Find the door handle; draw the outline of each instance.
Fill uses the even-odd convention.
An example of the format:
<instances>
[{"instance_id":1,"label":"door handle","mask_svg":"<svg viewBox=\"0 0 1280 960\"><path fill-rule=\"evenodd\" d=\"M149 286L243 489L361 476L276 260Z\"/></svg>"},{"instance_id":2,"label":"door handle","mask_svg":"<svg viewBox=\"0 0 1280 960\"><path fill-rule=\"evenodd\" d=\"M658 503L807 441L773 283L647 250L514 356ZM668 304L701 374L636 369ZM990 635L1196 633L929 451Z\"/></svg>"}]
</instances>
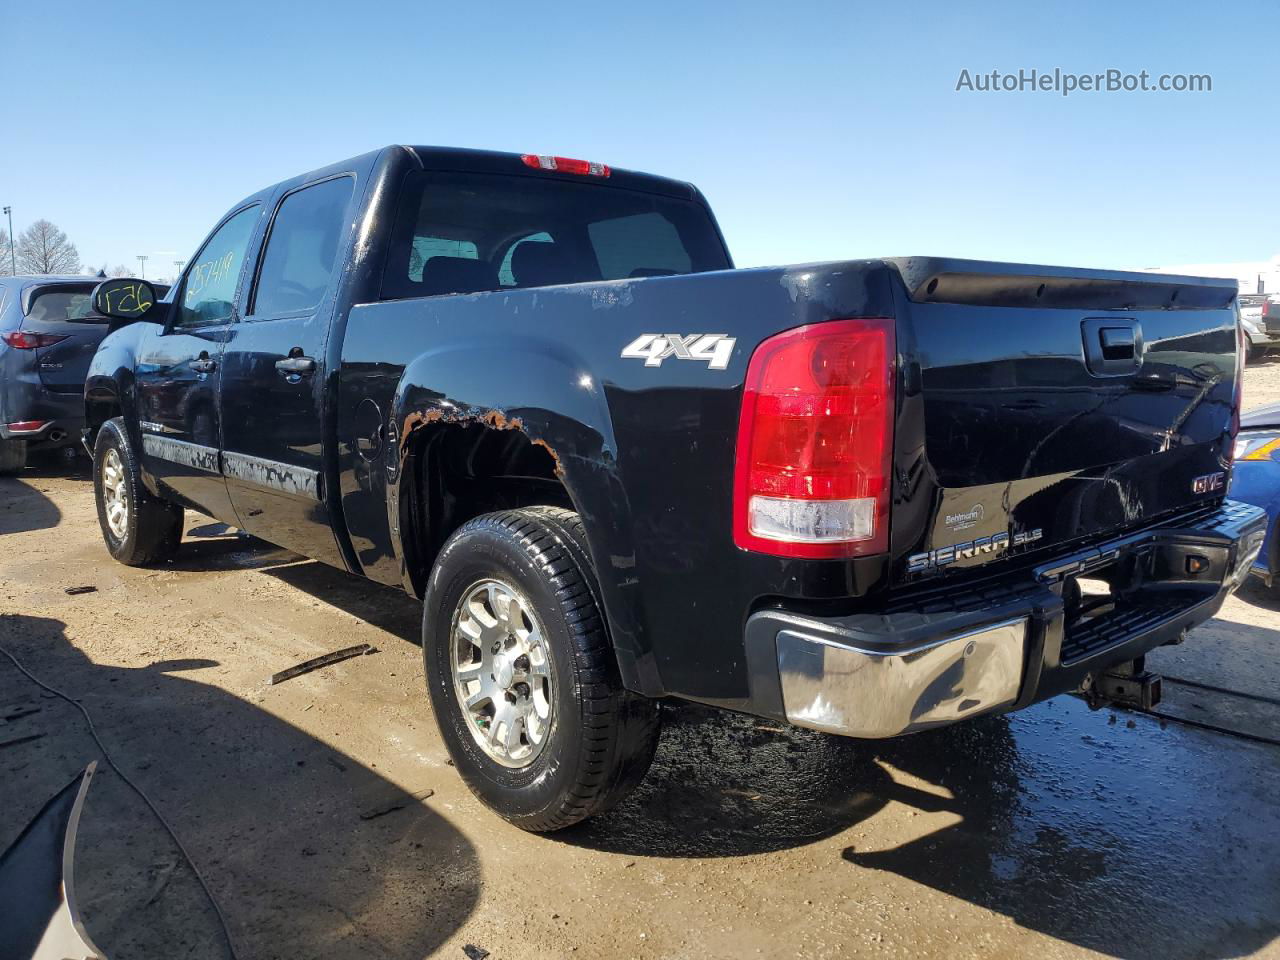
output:
<instances>
[{"instance_id":1,"label":"door handle","mask_svg":"<svg viewBox=\"0 0 1280 960\"><path fill-rule=\"evenodd\" d=\"M288 357L275 362L276 369L282 373L291 376L299 376L313 372L316 366L314 358L292 354Z\"/></svg>"},{"instance_id":2,"label":"door handle","mask_svg":"<svg viewBox=\"0 0 1280 960\"><path fill-rule=\"evenodd\" d=\"M202 357L191 362L191 368L198 373L209 373L216 369L217 362L206 357Z\"/></svg>"}]
</instances>

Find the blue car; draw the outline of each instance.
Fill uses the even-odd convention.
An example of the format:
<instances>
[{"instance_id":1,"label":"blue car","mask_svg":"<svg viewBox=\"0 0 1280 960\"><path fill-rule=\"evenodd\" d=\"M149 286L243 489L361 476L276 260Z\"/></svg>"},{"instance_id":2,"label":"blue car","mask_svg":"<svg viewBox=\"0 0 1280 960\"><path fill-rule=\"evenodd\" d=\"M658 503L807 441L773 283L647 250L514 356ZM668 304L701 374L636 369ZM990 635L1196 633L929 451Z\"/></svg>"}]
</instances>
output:
<instances>
[{"instance_id":1,"label":"blue car","mask_svg":"<svg viewBox=\"0 0 1280 960\"><path fill-rule=\"evenodd\" d=\"M98 346L110 328L110 321L92 312L90 300L93 289L101 280L95 276L0 276L0 475L19 473L26 465L29 452L67 447L78 448L84 420L84 384L89 364ZM168 288L159 285L158 294Z\"/></svg>"},{"instance_id":2,"label":"blue car","mask_svg":"<svg viewBox=\"0 0 1280 960\"><path fill-rule=\"evenodd\" d=\"M1267 511L1269 522L1267 537L1251 571L1273 589L1280 585L1280 518L1280 404L1270 404L1243 415L1235 449L1235 465L1230 490L1230 497L1261 507Z\"/></svg>"}]
</instances>

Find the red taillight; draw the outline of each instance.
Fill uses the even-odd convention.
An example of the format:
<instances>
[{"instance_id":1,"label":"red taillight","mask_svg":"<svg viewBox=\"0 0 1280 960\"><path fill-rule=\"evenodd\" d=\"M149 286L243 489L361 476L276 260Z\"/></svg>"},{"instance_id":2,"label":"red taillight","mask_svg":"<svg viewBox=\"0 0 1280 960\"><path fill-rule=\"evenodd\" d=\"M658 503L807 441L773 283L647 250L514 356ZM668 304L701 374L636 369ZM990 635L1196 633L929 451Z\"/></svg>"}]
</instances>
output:
<instances>
[{"instance_id":1,"label":"red taillight","mask_svg":"<svg viewBox=\"0 0 1280 960\"><path fill-rule=\"evenodd\" d=\"M1264 300L1262 304L1261 312L1261 316L1265 318L1269 316L1269 313L1271 304L1269 300Z\"/></svg>"},{"instance_id":2,"label":"red taillight","mask_svg":"<svg viewBox=\"0 0 1280 960\"><path fill-rule=\"evenodd\" d=\"M784 556L834 558L887 552L894 403L895 338L892 318L868 318L832 321L797 328L764 341L752 355L745 380L736 453L733 537L740 548Z\"/></svg>"},{"instance_id":3,"label":"red taillight","mask_svg":"<svg viewBox=\"0 0 1280 960\"><path fill-rule=\"evenodd\" d=\"M556 156L525 154L521 157L525 165L537 169L552 170L564 173L609 177L612 172L607 165L576 159Z\"/></svg>"},{"instance_id":4,"label":"red taillight","mask_svg":"<svg viewBox=\"0 0 1280 960\"><path fill-rule=\"evenodd\" d=\"M14 331L4 334L2 338L7 345L13 348L27 350L51 346L64 340L68 336L47 334L35 334L24 331Z\"/></svg>"},{"instance_id":5,"label":"red taillight","mask_svg":"<svg viewBox=\"0 0 1280 960\"><path fill-rule=\"evenodd\" d=\"M50 421L44 421L33 420L29 421L20 421L7 424L6 426L9 432L19 434L36 433L43 429Z\"/></svg>"}]
</instances>

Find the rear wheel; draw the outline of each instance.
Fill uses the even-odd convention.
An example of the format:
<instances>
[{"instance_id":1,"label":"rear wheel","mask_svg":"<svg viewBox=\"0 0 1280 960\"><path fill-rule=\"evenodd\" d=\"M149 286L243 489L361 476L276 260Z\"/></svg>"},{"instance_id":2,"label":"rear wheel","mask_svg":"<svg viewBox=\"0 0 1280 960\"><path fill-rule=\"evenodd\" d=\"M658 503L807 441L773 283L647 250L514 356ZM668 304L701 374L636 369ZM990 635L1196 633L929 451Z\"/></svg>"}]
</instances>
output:
<instances>
[{"instance_id":1,"label":"rear wheel","mask_svg":"<svg viewBox=\"0 0 1280 960\"><path fill-rule=\"evenodd\" d=\"M474 793L500 816L529 831L553 831L610 809L641 781L652 759L658 736L658 705L623 689L597 597L597 587L579 516L561 508L537 507L484 515L465 524L446 543L432 572L424 606L423 651L428 688L437 722L454 764Z\"/></svg>"},{"instance_id":2,"label":"rear wheel","mask_svg":"<svg viewBox=\"0 0 1280 960\"><path fill-rule=\"evenodd\" d=\"M1249 362L1255 363L1264 359L1268 351L1266 346L1259 346L1251 345L1248 350L1248 358Z\"/></svg>"},{"instance_id":3,"label":"rear wheel","mask_svg":"<svg viewBox=\"0 0 1280 960\"><path fill-rule=\"evenodd\" d=\"M27 441L23 439L0 440L0 475L11 475L19 473L25 468L27 460Z\"/></svg>"},{"instance_id":4,"label":"rear wheel","mask_svg":"<svg viewBox=\"0 0 1280 960\"><path fill-rule=\"evenodd\" d=\"M176 551L182 535L183 511L181 507L151 495L143 485L139 465L121 418L116 417L103 424L96 438L94 460L94 487L100 525L108 550L115 559L128 565L141 566L170 558Z\"/></svg>"}]
</instances>

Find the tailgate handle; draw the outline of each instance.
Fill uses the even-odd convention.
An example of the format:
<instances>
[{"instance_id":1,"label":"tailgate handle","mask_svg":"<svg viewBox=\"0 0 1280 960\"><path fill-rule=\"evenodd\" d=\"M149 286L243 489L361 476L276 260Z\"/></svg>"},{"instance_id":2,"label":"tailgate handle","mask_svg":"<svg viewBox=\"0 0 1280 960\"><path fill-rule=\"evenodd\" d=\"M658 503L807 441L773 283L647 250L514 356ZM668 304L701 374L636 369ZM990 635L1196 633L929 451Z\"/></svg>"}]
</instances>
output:
<instances>
[{"instance_id":1,"label":"tailgate handle","mask_svg":"<svg viewBox=\"0 0 1280 960\"><path fill-rule=\"evenodd\" d=\"M1133 359L1135 346L1134 332L1131 328L1105 327L1100 330L1100 338L1102 350L1102 355L1105 360L1118 360Z\"/></svg>"},{"instance_id":2,"label":"tailgate handle","mask_svg":"<svg viewBox=\"0 0 1280 960\"><path fill-rule=\"evenodd\" d=\"M1080 322L1086 366L1091 374L1098 377L1131 376L1138 372L1143 360L1143 341L1141 327L1136 320L1128 318L1088 318Z\"/></svg>"}]
</instances>

